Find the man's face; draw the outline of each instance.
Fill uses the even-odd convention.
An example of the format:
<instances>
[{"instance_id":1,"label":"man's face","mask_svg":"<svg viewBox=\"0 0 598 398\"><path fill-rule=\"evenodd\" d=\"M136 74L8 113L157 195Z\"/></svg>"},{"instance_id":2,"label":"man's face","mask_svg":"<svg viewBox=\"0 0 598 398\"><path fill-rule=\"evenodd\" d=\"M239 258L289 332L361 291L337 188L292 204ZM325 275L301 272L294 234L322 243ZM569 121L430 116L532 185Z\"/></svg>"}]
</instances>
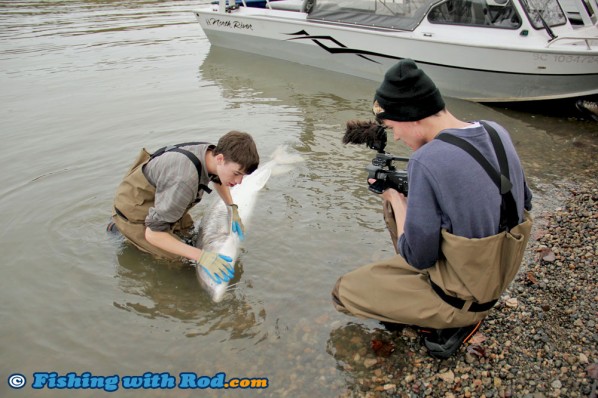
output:
<instances>
[{"instance_id":1,"label":"man's face","mask_svg":"<svg viewBox=\"0 0 598 398\"><path fill-rule=\"evenodd\" d=\"M388 128L392 129L393 133L393 137L395 141L402 141L413 150L416 150L425 144L423 138L418 132L418 126L417 122L403 122L384 119L383 121L383 125Z\"/></svg>"},{"instance_id":2,"label":"man's face","mask_svg":"<svg viewBox=\"0 0 598 398\"><path fill-rule=\"evenodd\" d=\"M238 163L225 161L223 156L221 154L217 156L217 174L222 184L226 186L231 187L241 183L245 174Z\"/></svg>"}]
</instances>

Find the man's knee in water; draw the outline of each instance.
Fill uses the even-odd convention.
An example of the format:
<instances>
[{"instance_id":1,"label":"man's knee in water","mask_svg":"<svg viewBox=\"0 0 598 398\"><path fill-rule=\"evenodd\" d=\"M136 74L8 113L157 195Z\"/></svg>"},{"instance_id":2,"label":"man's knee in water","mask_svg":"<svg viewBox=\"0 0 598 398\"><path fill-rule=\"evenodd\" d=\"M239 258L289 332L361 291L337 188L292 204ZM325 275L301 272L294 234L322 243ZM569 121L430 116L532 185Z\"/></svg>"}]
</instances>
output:
<instances>
[{"instance_id":1,"label":"man's knee in water","mask_svg":"<svg viewBox=\"0 0 598 398\"><path fill-rule=\"evenodd\" d=\"M342 277L337 280L337 281L331 293L332 297L333 304L336 310L343 313L347 314L351 314L350 313L342 303L340 299L340 286L342 278Z\"/></svg>"}]
</instances>

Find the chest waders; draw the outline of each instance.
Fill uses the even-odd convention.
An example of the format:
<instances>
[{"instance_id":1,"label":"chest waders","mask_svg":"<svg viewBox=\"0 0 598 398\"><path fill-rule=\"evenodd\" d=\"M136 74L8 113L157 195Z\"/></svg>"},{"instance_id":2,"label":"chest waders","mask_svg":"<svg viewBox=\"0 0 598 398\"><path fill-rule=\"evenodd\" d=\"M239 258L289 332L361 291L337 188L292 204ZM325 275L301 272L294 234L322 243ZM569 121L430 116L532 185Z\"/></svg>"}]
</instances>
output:
<instances>
[{"instance_id":1,"label":"chest waders","mask_svg":"<svg viewBox=\"0 0 598 398\"><path fill-rule=\"evenodd\" d=\"M164 258L175 259L180 257L150 244L145 238L145 220L151 207L154 207L156 189L149 182L143 173L143 167L151 160L167 152L178 152L188 157L194 164L198 173L198 180L201 181L202 166L198 158L192 153L179 147L191 145L206 144L202 142L191 142L161 148L152 154L148 153L146 149L142 149L121 183L117 189L114 202L112 219L121 233L133 244L141 250ZM189 204L183 216L171 226L169 233L177 239L181 239L173 232L186 231L193 226L193 220L187 211L200 201L199 199ZM199 188L209 193L211 190L206 186L200 183Z\"/></svg>"},{"instance_id":2,"label":"chest waders","mask_svg":"<svg viewBox=\"0 0 598 398\"><path fill-rule=\"evenodd\" d=\"M472 239L453 235L445 230L441 232L441 249L443 256L433 267L423 270L419 270L411 266L399 255L361 267L341 277L333 290L333 301L337 309L358 316L387 322L406 324L439 329L472 325L485 318L490 310L515 277L519 269L530 234L532 223L531 215L525 210L523 222L519 223L514 199L512 195L505 152L497 133L489 126L483 123L489 133L499 161L500 171L496 171L478 151L460 138L443 133L436 138L460 147L472 155L488 173L499 189L503 198L501 206L501 230L498 234L479 239ZM391 207L387 204L384 208L387 225L396 227Z\"/></svg>"}]
</instances>

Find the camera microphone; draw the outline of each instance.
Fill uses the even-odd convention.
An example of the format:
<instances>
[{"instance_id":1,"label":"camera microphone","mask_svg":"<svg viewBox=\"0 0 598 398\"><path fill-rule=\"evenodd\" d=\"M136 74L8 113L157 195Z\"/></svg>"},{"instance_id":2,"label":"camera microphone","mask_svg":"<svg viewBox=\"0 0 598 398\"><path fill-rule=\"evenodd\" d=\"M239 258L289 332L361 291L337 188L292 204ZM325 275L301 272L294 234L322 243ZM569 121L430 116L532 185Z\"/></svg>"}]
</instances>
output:
<instances>
[{"instance_id":1,"label":"camera microphone","mask_svg":"<svg viewBox=\"0 0 598 398\"><path fill-rule=\"evenodd\" d=\"M385 127L375 122L362 120L349 120L346 124L346 130L342 142L345 144L366 144L369 148L377 150L379 152L383 152L386 145L387 136Z\"/></svg>"}]
</instances>

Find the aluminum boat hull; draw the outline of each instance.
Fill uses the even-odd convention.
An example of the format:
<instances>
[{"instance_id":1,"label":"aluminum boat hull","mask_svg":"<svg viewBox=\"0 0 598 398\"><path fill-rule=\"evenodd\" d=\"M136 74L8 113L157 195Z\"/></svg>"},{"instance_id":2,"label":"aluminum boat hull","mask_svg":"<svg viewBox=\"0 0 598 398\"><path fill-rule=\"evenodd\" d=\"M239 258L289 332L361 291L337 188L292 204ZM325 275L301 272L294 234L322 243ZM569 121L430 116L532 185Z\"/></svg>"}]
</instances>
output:
<instances>
[{"instance_id":1,"label":"aluminum boat hull","mask_svg":"<svg viewBox=\"0 0 598 398\"><path fill-rule=\"evenodd\" d=\"M380 82L386 70L400 59L411 58L435 81L444 95L479 102L515 102L584 97L598 94L598 34L595 40L562 40L551 43L543 32L534 32L521 40L515 41L522 34L511 30L490 29L479 27L441 26L423 22L415 31L393 31L313 22L306 19L306 13L264 9L257 10L241 7L238 12L220 13L210 8L194 12L211 45L285 60ZM576 29L576 35L594 35L598 28L591 27L584 30ZM511 43L501 45L491 43Z\"/></svg>"}]
</instances>

